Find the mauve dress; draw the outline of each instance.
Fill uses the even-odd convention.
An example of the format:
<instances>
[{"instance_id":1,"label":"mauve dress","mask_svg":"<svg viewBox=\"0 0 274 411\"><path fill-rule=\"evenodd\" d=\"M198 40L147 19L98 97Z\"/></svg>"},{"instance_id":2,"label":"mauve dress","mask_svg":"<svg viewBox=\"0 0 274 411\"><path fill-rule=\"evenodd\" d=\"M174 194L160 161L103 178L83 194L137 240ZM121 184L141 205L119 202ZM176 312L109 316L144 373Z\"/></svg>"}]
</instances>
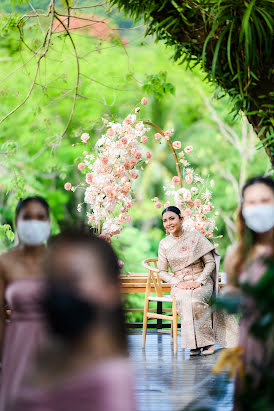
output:
<instances>
[{"instance_id":1,"label":"mauve dress","mask_svg":"<svg viewBox=\"0 0 274 411\"><path fill-rule=\"evenodd\" d=\"M15 280L8 285L6 289L5 298L8 305L11 310L11 317L5 328L5 332L2 361L2 371L0 387L0 411L7 411L9 404L16 398L21 387L24 376L31 365L38 346L45 340L45 330L43 320L39 308L39 303L44 283L43 277L28 277Z\"/></svg>"},{"instance_id":2,"label":"mauve dress","mask_svg":"<svg viewBox=\"0 0 274 411\"><path fill-rule=\"evenodd\" d=\"M136 411L134 396L132 372L128 359L124 358L113 358L104 360L90 366L75 375L65 377L61 380L46 387L40 387L33 385L26 385L14 405L8 408L6 411Z\"/></svg>"}]
</instances>

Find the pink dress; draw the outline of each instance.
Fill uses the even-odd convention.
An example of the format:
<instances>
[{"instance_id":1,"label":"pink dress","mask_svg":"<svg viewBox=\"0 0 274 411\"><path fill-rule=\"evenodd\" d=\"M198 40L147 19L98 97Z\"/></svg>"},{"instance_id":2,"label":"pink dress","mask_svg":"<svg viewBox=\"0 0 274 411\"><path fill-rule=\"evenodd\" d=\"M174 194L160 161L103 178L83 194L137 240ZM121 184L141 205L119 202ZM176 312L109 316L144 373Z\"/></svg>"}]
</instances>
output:
<instances>
[{"instance_id":1,"label":"pink dress","mask_svg":"<svg viewBox=\"0 0 274 411\"><path fill-rule=\"evenodd\" d=\"M39 310L39 301L44 282L42 277L29 277L16 280L9 284L6 289L5 298L12 313L10 321L6 324L2 361L2 370L0 392L0 411L7 411L9 405L16 397L21 387L23 378L30 366L38 346L44 339L45 334L42 316Z\"/></svg>"},{"instance_id":2,"label":"pink dress","mask_svg":"<svg viewBox=\"0 0 274 411\"><path fill-rule=\"evenodd\" d=\"M109 411L135 411L135 407L132 374L128 359L124 358L114 358L99 362L88 367L83 371L54 383L46 387L31 386L29 385L24 389L14 405L5 411Z\"/></svg>"}]
</instances>

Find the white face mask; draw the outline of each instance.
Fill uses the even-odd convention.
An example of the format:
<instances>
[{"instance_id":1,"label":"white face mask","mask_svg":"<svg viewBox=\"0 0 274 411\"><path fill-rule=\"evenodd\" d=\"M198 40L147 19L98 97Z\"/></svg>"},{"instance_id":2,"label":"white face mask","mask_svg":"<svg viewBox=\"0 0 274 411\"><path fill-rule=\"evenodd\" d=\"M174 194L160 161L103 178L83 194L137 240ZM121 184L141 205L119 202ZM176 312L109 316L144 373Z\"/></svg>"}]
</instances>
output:
<instances>
[{"instance_id":1,"label":"white face mask","mask_svg":"<svg viewBox=\"0 0 274 411\"><path fill-rule=\"evenodd\" d=\"M48 221L29 220L25 220L19 219L17 225L17 230L19 238L24 244L31 246L37 246L43 244L48 238L50 234L50 222Z\"/></svg>"},{"instance_id":2,"label":"white face mask","mask_svg":"<svg viewBox=\"0 0 274 411\"><path fill-rule=\"evenodd\" d=\"M274 204L260 204L251 206L243 207L242 214L245 220L246 225L252 230L257 233L264 233L268 231L273 228L274 224Z\"/></svg>"}]
</instances>

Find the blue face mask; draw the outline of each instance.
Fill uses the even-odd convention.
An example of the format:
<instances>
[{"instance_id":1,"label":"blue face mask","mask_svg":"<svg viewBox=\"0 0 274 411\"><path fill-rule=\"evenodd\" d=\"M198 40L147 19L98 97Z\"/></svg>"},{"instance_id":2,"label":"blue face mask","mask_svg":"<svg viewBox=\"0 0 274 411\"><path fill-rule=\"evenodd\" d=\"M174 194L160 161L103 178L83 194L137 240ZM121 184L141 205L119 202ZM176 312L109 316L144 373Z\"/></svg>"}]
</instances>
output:
<instances>
[{"instance_id":1,"label":"blue face mask","mask_svg":"<svg viewBox=\"0 0 274 411\"><path fill-rule=\"evenodd\" d=\"M246 224L248 228L257 233L264 233L270 231L274 226L274 204L259 204L257 205L247 206L243 207L242 214Z\"/></svg>"}]
</instances>

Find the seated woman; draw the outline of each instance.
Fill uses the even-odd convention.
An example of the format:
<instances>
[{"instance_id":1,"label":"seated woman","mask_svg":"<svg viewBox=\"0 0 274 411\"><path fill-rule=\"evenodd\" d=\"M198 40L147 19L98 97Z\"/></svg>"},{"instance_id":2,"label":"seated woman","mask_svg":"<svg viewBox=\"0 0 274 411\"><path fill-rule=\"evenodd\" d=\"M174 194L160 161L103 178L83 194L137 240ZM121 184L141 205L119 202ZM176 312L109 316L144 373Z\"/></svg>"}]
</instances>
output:
<instances>
[{"instance_id":1,"label":"seated woman","mask_svg":"<svg viewBox=\"0 0 274 411\"><path fill-rule=\"evenodd\" d=\"M208 355L214 353L214 345L217 343L223 346L233 346L237 344L237 335L238 327L235 319L230 317L225 318L223 313L218 316L218 321L214 321L214 327L212 322L211 309L209 303L213 293L218 287L217 274L219 262L219 255L215 252L215 248L204 236L194 229L185 231L182 226L183 220L179 208L172 206L168 206L162 213L163 224L166 232L171 234L161 241L159 245L158 258L158 267L160 270L160 278L171 284L171 295L175 296L177 311L181 320L182 348L190 348L190 355L199 355L202 348L202 355ZM168 273L168 266L170 266L173 272Z\"/></svg>"},{"instance_id":2,"label":"seated woman","mask_svg":"<svg viewBox=\"0 0 274 411\"><path fill-rule=\"evenodd\" d=\"M48 251L45 270L48 280L48 287L42 301L42 305L49 331L50 344L43 349L14 404L5 411L35 411L42 410L57 411L61 410L72 411L89 411L93 409L97 411L134 411L135 407L131 369L127 355L127 342L120 293L120 270L117 258L111 246L106 241L91 234L90 230L79 230L75 228L57 236L52 242Z\"/></svg>"}]
</instances>

